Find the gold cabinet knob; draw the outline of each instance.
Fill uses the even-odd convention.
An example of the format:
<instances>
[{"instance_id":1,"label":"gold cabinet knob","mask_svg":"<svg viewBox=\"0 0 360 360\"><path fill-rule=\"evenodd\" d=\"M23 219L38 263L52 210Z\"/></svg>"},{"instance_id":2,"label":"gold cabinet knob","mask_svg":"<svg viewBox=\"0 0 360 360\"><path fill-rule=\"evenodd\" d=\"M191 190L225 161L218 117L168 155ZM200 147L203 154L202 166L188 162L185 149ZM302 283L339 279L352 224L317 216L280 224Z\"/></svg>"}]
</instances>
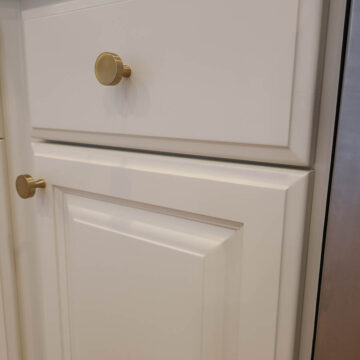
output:
<instances>
[{"instance_id":1,"label":"gold cabinet knob","mask_svg":"<svg viewBox=\"0 0 360 360\"><path fill-rule=\"evenodd\" d=\"M44 180L40 179L36 181L29 175L25 174L26 175L21 175L17 177L16 182L16 187L18 194L21 198L25 199L33 197L37 188L45 188L46 184Z\"/></svg>"},{"instance_id":2,"label":"gold cabinet knob","mask_svg":"<svg viewBox=\"0 0 360 360\"><path fill-rule=\"evenodd\" d=\"M118 84L123 77L130 77L131 73L131 69L129 65L124 65L121 58L116 54L108 52L103 52L105 53L100 54L97 59L95 65L95 74L98 81L103 85L114 85Z\"/></svg>"}]
</instances>

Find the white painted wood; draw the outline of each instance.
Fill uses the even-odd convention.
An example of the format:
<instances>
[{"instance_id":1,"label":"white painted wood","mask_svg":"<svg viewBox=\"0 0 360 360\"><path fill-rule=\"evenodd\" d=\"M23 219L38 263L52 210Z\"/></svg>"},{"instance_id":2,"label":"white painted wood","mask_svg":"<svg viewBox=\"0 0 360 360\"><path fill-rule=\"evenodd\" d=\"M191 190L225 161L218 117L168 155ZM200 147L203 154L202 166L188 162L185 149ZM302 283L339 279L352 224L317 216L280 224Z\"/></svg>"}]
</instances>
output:
<instances>
[{"instance_id":1,"label":"white painted wood","mask_svg":"<svg viewBox=\"0 0 360 360\"><path fill-rule=\"evenodd\" d=\"M177 1L124 1L76 0L32 8L23 11L30 116L35 136L72 141L233 158L306 165L310 163L322 21L323 0L279 0L255 2L251 0L228 0L224 3L217 0ZM133 69L132 76L114 87L105 87L99 84L94 75L94 61L102 51L111 51L119 54Z\"/></svg>"},{"instance_id":2,"label":"white painted wood","mask_svg":"<svg viewBox=\"0 0 360 360\"><path fill-rule=\"evenodd\" d=\"M72 8L74 3L76 3L77 8L81 8L94 6L99 5L99 0L20 0L22 10L26 10L33 11L34 8L36 8L36 14L41 14L44 10L46 15L48 12L47 8L43 9L42 7L46 7L51 4L54 6L51 8L55 10L54 15L59 12L66 11ZM108 4L117 2L120 0L101 0L101 3L105 5ZM73 2L73 4L69 4L69 2Z\"/></svg>"},{"instance_id":3,"label":"white painted wood","mask_svg":"<svg viewBox=\"0 0 360 360\"><path fill-rule=\"evenodd\" d=\"M242 238L240 228L229 229L126 206L93 199L89 195L65 194L61 192L56 194L58 200L57 208L59 263L61 280L62 313L70 317L69 325L65 319L65 338L70 343L65 354L68 359L126 358L147 359L221 359L227 357L223 350L225 339L230 345L226 352L236 352L238 319L233 317L232 307L239 303L240 265Z\"/></svg>"},{"instance_id":4,"label":"white painted wood","mask_svg":"<svg viewBox=\"0 0 360 360\"><path fill-rule=\"evenodd\" d=\"M36 194L38 274L42 289L40 293L44 359L61 360L98 359L100 355L108 360L124 357L138 359L214 359L219 360L264 359L289 360L296 356L297 332L302 290L301 281L309 172L214 162L53 144L34 143L35 176L46 179L48 188Z\"/></svg>"},{"instance_id":5,"label":"white painted wood","mask_svg":"<svg viewBox=\"0 0 360 360\"><path fill-rule=\"evenodd\" d=\"M1 9L0 14L1 79L2 92L4 107L6 132L8 137L7 148L9 156L10 178L12 184L18 174L26 172L33 174L32 155L30 148L30 139L29 122L26 105L27 101L24 95L25 84L22 70L23 60L21 36L21 23L18 13L18 0L0 0ZM321 155L315 164L315 172L320 171L320 175L316 177L316 183L314 195L312 227L310 241L304 310L301 350L301 360L308 360L310 356L314 316L314 307L316 296L318 269L320 258L322 224L324 217L324 200L326 196L326 185L328 178L329 157L331 145L331 135L333 127L334 107L336 103L336 76L339 65L339 52L327 51L326 72L324 86L327 90L322 100L322 106L321 125L319 130L320 148ZM33 233L34 213L33 205L38 199L25 201L17 197L15 189L11 185L10 192L12 198L14 229L17 247L17 270L19 277L20 298L22 313L21 319L22 325L24 354L28 360L34 360L45 359L41 352L43 338L40 324L43 313L38 281L37 238ZM267 152L275 153L275 147L265 148L249 146L245 147L241 145L241 150L246 149L246 158L267 156ZM330 31L327 42L335 46L341 46L341 26L330 25ZM342 9L344 1L333 0L331 8L334 16L342 21L343 14ZM281 162L285 163L289 161L286 148L277 150L276 157L283 157ZM214 144L197 144L203 152L211 154ZM36 4L55 2L50 0L26 0L30 7ZM184 142L182 152L189 152L189 144ZM226 149L229 154L234 152L233 147L238 145L229 145ZM67 138L80 136L76 133L66 133ZM90 138L90 134L83 133L83 142ZM113 135L111 142L117 145L118 139ZM149 148L154 145L149 138ZM131 137L126 144L131 145ZM100 142L105 142L105 135ZM169 147L165 143L164 148Z\"/></svg>"},{"instance_id":6,"label":"white painted wood","mask_svg":"<svg viewBox=\"0 0 360 360\"><path fill-rule=\"evenodd\" d=\"M32 243L36 241L32 231L34 222L31 202L25 202L16 195L14 184L16 176L20 173L27 172L32 169L32 155L30 143L29 122L27 116L26 98L24 94L25 86L22 68L23 55L22 51L20 5L18 0L0 0L0 81L1 105L6 136L2 146L6 147L8 175L9 181L1 185L2 190L8 185L6 192L0 195L9 197L11 205L12 239L8 238L1 243L0 258L4 294L3 298L6 322L8 360L22 360L22 346L27 360L34 360L39 359L37 336L41 336L38 330L36 306L39 306L36 295L36 278L33 274L32 269L36 264L32 255ZM0 228L3 228L2 222L8 221L5 217L0 217ZM20 330L25 335L20 342ZM18 305L20 301L21 310L18 314ZM10 215L8 206L6 214ZM18 298L18 288L20 297Z\"/></svg>"},{"instance_id":7,"label":"white painted wood","mask_svg":"<svg viewBox=\"0 0 360 360\"><path fill-rule=\"evenodd\" d=\"M0 139L0 360L19 360L19 354L21 353L20 346L18 328L17 297L17 288L15 276L14 254L13 237L12 238L10 211L8 195L8 184L5 145L5 141Z\"/></svg>"},{"instance_id":8,"label":"white painted wood","mask_svg":"<svg viewBox=\"0 0 360 360\"><path fill-rule=\"evenodd\" d=\"M6 187L4 188L6 184L5 179L4 147L3 140L0 140L0 208L0 360L8 360L7 337L6 325L6 321L4 307L4 298L5 294L4 290L4 275L2 265L3 254L1 254L1 250L8 244L10 237L9 235L10 229L7 204L6 197Z\"/></svg>"}]
</instances>

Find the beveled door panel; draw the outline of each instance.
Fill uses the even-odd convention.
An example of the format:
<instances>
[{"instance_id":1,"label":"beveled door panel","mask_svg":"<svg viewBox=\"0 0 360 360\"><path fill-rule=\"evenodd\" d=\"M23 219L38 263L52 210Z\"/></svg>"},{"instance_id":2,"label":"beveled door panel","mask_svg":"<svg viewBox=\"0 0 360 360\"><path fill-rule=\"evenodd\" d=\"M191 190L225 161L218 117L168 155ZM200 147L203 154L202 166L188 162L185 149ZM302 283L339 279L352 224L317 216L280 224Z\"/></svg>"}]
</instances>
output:
<instances>
[{"instance_id":1,"label":"beveled door panel","mask_svg":"<svg viewBox=\"0 0 360 360\"><path fill-rule=\"evenodd\" d=\"M237 360L241 359L282 360L293 358L296 354L298 322L302 292L301 280L309 172L169 157L91 148L35 143L33 147L36 170L34 177L45 178L47 186L36 193L39 268L40 296L42 300L43 340L45 358L56 360L104 359L111 360L124 357L137 360L182 359Z\"/></svg>"},{"instance_id":2,"label":"beveled door panel","mask_svg":"<svg viewBox=\"0 0 360 360\"><path fill-rule=\"evenodd\" d=\"M323 0L225 0L208 0L184 1L152 0L125 1L75 0L35 8L23 11L30 116L35 136L49 139L231 158L290 164L310 164L312 134L316 105L316 95L322 26ZM131 76L114 86L104 86L97 81L94 69L96 59L103 52L114 53L132 68Z\"/></svg>"},{"instance_id":3,"label":"beveled door panel","mask_svg":"<svg viewBox=\"0 0 360 360\"><path fill-rule=\"evenodd\" d=\"M234 309L239 308L239 295L242 235L240 226L232 229L220 226L216 226L129 206L92 198L89 194L75 195L57 190L56 195L59 207L57 221L61 230L58 234L59 264L61 270L62 320L65 325L64 339L67 346L66 359L113 359L117 358L138 359L228 359L227 353L236 353L239 319Z\"/></svg>"}]
</instances>

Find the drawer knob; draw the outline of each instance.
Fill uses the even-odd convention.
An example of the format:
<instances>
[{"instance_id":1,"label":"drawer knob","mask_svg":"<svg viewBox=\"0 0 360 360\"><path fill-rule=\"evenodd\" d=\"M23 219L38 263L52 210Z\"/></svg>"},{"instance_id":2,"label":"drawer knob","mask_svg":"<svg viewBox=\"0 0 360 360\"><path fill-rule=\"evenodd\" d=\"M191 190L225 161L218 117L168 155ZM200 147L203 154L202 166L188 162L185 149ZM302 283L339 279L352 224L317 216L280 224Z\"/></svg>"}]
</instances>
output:
<instances>
[{"instance_id":1,"label":"drawer knob","mask_svg":"<svg viewBox=\"0 0 360 360\"><path fill-rule=\"evenodd\" d=\"M96 61L95 66L95 74L98 81L103 85L110 86L118 84L121 81L122 77L130 77L131 73L131 69L129 65L124 65L121 58L116 54L108 52L104 52L99 55Z\"/></svg>"},{"instance_id":2,"label":"drawer knob","mask_svg":"<svg viewBox=\"0 0 360 360\"><path fill-rule=\"evenodd\" d=\"M21 175L17 177L16 182L16 188L19 196L24 199L30 198L34 196L37 188L45 188L46 184L44 180L40 179L36 181L29 175L25 174L27 175Z\"/></svg>"}]
</instances>

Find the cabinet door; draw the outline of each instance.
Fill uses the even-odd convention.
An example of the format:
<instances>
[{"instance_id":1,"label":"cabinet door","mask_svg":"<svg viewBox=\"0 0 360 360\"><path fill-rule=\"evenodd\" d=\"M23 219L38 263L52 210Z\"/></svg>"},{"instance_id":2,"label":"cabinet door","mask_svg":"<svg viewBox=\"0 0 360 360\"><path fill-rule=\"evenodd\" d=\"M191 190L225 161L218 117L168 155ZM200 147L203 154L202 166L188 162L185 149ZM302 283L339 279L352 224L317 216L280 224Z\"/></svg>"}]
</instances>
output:
<instances>
[{"instance_id":1,"label":"cabinet door","mask_svg":"<svg viewBox=\"0 0 360 360\"><path fill-rule=\"evenodd\" d=\"M47 6L37 7L23 12L30 115L35 136L43 138L172 152L290 164L309 165L311 158L311 142L316 99L323 0L154 0L150 1L92 0L59 1ZM102 86L96 79L94 69L95 60L101 52L117 53L132 69L131 77L114 86Z\"/></svg>"},{"instance_id":2,"label":"cabinet door","mask_svg":"<svg viewBox=\"0 0 360 360\"><path fill-rule=\"evenodd\" d=\"M115 360L119 359L154 360L236 360L245 359L268 360L287 360L295 358L299 315L302 295L301 278L309 172L213 162L118 151L40 143L34 143L36 175L46 180L47 186L36 194L39 265L39 282L43 287L40 296L42 308L44 359L60 360Z\"/></svg>"}]
</instances>

